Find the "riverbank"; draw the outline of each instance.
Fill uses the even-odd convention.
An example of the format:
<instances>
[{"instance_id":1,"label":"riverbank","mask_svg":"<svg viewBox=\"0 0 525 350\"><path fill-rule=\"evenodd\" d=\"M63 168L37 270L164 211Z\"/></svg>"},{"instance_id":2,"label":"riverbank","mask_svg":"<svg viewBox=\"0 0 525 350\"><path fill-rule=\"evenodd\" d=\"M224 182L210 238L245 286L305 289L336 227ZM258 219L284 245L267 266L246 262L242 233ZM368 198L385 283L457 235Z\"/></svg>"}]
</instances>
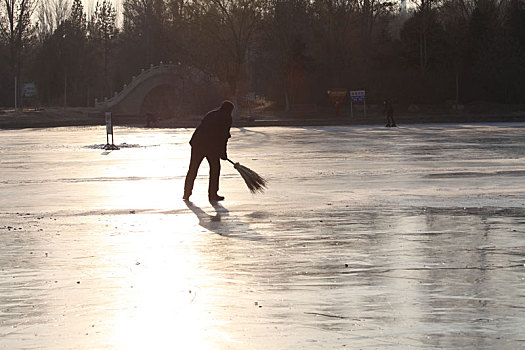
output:
<instances>
[{"instance_id":1,"label":"riverbank","mask_svg":"<svg viewBox=\"0 0 525 350\"><path fill-rule=\"evenodd\" d=\"M331 109L323 109L307 112L290 113L279 111L243 111L240 116L234 119L234 126L238 127L253 126L310 126L333 125L380 125L386 122L379 109L372 107L366 114L361 110L356 111L352 117L348 111L336 117ZM14 129L105 125L103 113L93 108L42 108L37 110L16 111L5 109L0 109L0 129ZM498 108L480 111L465 111L457 112L441 109L424 108L414 112L402 112L396 113L395 118L398 124L454 123L507 122L525 122L525 109L515 108ZM195 115L187 117L160 120L151 127L164 128L192 128L197 126L202 116ZM113 119L113 125L147 126L145 117L140 115L115 115Z\"/></svg>"}]
</instances>

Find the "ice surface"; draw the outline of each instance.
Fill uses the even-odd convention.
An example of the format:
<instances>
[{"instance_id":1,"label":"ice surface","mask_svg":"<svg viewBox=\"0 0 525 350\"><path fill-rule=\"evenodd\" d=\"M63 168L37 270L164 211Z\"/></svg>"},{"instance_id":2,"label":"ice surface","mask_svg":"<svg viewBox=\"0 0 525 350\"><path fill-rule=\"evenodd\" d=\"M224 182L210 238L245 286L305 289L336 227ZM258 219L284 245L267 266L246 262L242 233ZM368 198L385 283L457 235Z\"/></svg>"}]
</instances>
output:
<instances>
[{"instance_id":1,"label":"ice surface","mask_svg":"<svg viewBox=\"0 0 525 350\"><path fill-rule=\"evenodd\" d=\"M213 205L207 201L207 163L203 162L190 203L181 201L185 173L189 162L189 129L170 130L115 128L115 142L122 147L117 151L100 150L106 139L104 127L0 130L0 349L337 349L477 348L517 349L525 346L525 124L413 125L397 128L363 127L278 127L233 129L228 152L230 158L258 172L270 182L264 195L251 195L231 164L223 162L220 192L227 200Z\"/></svg>"}]
</instances>

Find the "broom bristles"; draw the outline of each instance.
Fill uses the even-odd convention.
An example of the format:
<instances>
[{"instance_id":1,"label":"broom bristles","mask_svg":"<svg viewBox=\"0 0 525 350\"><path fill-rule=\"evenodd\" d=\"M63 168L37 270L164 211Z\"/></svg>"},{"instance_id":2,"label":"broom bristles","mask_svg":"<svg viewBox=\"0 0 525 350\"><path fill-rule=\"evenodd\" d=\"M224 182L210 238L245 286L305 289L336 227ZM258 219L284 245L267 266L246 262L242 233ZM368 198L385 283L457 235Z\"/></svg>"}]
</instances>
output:
<instances>
[{"instance_id":1,"label":"broom bristles","mask_svg":"<svg viewBox=\"0 0 525 350\"><path fill-rule=\"evenodd\" d=\"M238 163L234 163L234 167L239 173L244 180L247 186L252 193L260 192L261 193L265 191L267 181L262 177L254 171Z\"/></svg>"}]
</instances>

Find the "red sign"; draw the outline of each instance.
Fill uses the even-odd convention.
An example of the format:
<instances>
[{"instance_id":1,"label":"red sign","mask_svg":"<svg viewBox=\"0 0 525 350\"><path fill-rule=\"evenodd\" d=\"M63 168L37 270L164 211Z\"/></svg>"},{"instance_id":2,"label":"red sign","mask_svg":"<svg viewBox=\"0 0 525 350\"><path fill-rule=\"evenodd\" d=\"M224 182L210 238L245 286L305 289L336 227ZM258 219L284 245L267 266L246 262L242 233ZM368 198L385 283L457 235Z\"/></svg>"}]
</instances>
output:
<instances>
[{"instance_id":1,"label":"red sign","mask_svg":"<svg viewBox=\"0 0 525 350\"><path fill-rule=\"evenodd\" d=\"M330 98L334 100L342 100L347 94L347 89L342 89L336 88L338 89L332 89L327 91Z\"/></svg>"}]
</instances>

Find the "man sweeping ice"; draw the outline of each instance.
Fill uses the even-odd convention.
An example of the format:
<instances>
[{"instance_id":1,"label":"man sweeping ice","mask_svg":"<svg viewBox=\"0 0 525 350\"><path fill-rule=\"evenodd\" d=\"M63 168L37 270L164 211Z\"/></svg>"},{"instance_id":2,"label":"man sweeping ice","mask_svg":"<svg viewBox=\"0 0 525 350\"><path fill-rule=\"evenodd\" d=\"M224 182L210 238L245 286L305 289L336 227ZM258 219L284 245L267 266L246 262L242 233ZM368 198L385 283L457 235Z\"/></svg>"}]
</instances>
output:
<instances>
[{"instance_id":1,"label":"man sweeping ice","mask_svg":"<svg viewBox=\"0 0 525 350\"><path fill-rule=\"evenodd\" d=\"M219 187L220 165L220 159L227 160L227 151L226 151L228 139L231 137L230 130L232 123L232 114L234 107L233 103L226 100L221 105L219 109L208 112L199 125L192 136L190 143L192 148L189 169L185 181L183 200L187 201L191 195L200 164L205 157L210 166L209 179L208 196L210 201L220 201L225 199L218 194Z\"/></svg>"}]
</instances>

